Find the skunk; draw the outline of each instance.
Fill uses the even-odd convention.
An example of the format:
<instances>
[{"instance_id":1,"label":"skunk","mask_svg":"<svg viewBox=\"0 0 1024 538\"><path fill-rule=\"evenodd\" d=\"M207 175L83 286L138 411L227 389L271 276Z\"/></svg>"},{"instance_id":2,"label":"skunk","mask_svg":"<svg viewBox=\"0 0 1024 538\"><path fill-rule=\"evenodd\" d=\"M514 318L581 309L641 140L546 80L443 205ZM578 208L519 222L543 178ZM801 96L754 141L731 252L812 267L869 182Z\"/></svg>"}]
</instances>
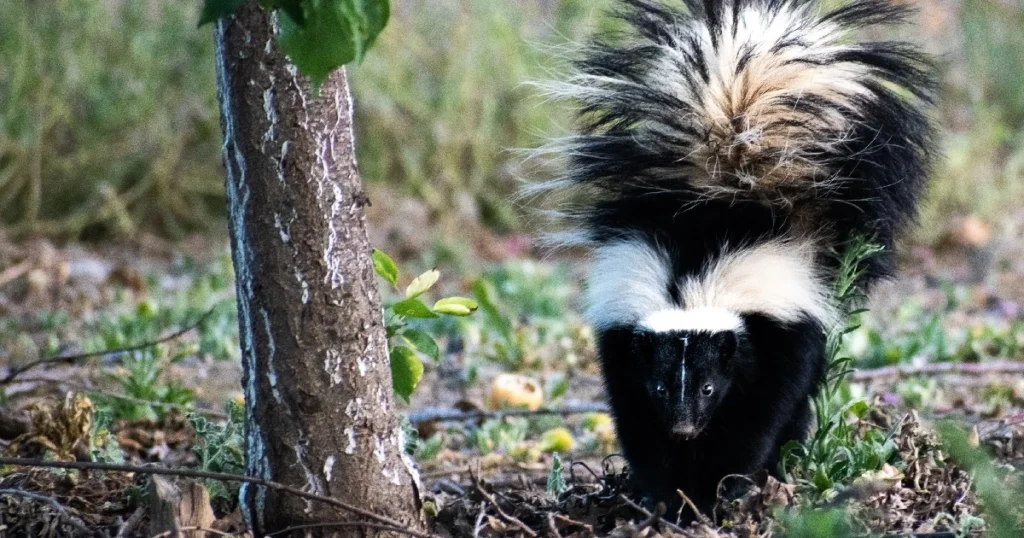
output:
<instances>
[{"instance_id":1,"label":"skunk","mask_svg":"<svg viewBox=\"0 0 1024 538\"><path fill-rule=\"evenodd\" d=\"M804 440L810 422L810 402L826 370L825 333L836 320L830 293L839 267L835 253L863 235L886 249L869 261L857 284L867 286L892 272L894 244L914 218L932 158L932 128L927 114L935 89L929 59L907 42L856 41L853 32L865 26L906 20L908 7L885 0L852 0L829 12L810 0L687 0L679 7L657 0L623 0L618 14L627 29L592 41L574 63L575 76L548 88L553 97L571 99L578 108L578 131L545 148L564 162L564 175L530 188L555 203L553 214L565 229L553 235L559 243L592 247L593 261L587 283L585 318L595 328L606 387L623 452L648 500L681 507L679 489L703 512L713 507L723 476L775 469L780 447L789 440Z\"/></svg>"}]
</instances>

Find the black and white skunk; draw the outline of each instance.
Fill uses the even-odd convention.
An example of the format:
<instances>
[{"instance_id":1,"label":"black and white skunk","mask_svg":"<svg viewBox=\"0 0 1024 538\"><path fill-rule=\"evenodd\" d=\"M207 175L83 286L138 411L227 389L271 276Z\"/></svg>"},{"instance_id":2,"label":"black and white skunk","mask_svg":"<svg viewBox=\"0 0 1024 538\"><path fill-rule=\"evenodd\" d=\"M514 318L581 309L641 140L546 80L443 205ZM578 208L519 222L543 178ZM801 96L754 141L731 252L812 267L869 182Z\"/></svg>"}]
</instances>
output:
<instances>
[{"instance_id":1,"label":"black and white skunk","mask_svg":"<svg viewBox=\"0 0 1024 538\"><path fill-rule=\"evenodd\" d=\"M810 400L824 374L826 329L835 321L830 296L837 263L833 255L855 236L868 236L887 249L871 260L860 284L864 286L892 272L894 242L913 219L929 167L931 129L926 112L934 89L927 59L912 46L901 42L856 42L851 32L872 24L903 21L909 10L888 0L853 0L828 13L811 0L688 0L678 8L657 0L623 0L620 14L629 31L594 41L584 49L571 81L550 86L554 96L573 100L579 107L579 131L547 148L565 160L565 175L533 189L551 194L565 229L558 237L562 243L591 245L594 258L588 282L586 319L596 329L606 385L624 455L649 499L680 507L680 489L704 512L712 507L723 476L775 469L780 445L807 436Z\"/></svg>"}]
</instances>

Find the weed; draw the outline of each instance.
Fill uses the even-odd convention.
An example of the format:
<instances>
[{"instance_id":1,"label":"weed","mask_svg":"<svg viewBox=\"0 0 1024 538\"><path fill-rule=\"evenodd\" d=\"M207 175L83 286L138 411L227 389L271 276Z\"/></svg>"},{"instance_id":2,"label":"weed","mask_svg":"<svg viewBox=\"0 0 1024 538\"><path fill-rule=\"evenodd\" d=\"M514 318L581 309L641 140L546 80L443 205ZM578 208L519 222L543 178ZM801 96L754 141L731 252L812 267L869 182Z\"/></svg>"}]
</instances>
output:
<instances>
[{"instance_id":1,"label":"weed","mask_svg":"<svg viewBox=\"0 0 1024 538\"><path fill-rule=\"evenodd\" d=\"M244 407L240 402L229 400L226 405L228 419L222 423L215 423L200 415L190 414L188 419L196 433L198 441L193 450L197 458L199 470L211 472L233 474L243 474L245 468ZM237 502L238 496L238 484L206 479L206 486L211 496L211 501L220 513L229 513Z\"/></svg>"},{"instance_id":2,"label":"weed","mask_svg":"<svg viewBox=\"0 0 1024 538\"><path fill-rule=\"evenodd\" d=\"M807 508L790 511L777 511L774 518L779 522L783 529L778 535L782 538L845 538L857 536L849 521L847 512L839 508L825 509L814 509Z\"/></svg>"},{"instance_id":3,"label":"weed","mask_svg":"<svg viewBox=\"0 0 1024 538\"><path fill-rule=\"evenodd\" d=\"M508 417L490 419L486 421L477 428L470 432L470 440L483 455L495 452L507 453L515 451L526 439L530 428L529 422L526 418L518 417Z\"/></svg>"},{"instance_id":4,"label":"weed","mask_svg":"<svg viewBox=\"0 0 1024 538\"><path fill-rule=\"evenodd\" d=\"M93 415L89 437L89 445L91 460L97 462L119 464L124 463L124 453L116 439L110 432L110 428L114 421L114 416L109 409L100 406Z\"/></svg>"},{"instance_id":5,"label":"weed","mask_svg":"<svg viewBox=\"0 0 1024 538\"><path fill-rule=\"evenodd\" d=\"M552 466L547 479L546 488L547 492L556 498L569 489L563 473L564 471L562 461L557 451L553 456Z\"/></svg>"},{"instance_id":6,"label":"weed","mask_svg":"<svg viewBox=\"0 0 1024 538\"><path fill-rule=\"evenodd\" d=\"M115 419L132 421L143 420L158 420L175 408L187 408L195 400L195 391L176 380L165 380L165 366L168 362L167 347L155 347L143 351L133 352L124 358L122 366L105 374L109 379L120 384L124 396L129 396L132 400L97 394L92 395L98 405L110 412ZM153 405L149 402L155 403L169 405Z\"/></svg>"},{"instance_id":7,"label":"weed","mask_svg":"<svg viewBox=\"0 0 1024 538\"><path fill-rule=\"evenodd\" d=\"M592 353L590 333L578 320L569 315L567 305L573 290L569 278L569 266L562 264L554 266L530 261L512 263L484 273L473 285L474 296L479 303L484 317L462 324L468 339L477 344L476 353L511 370L535 367L552 360L563 360L571 366L582 356Z\"/></svg>"},{"instance_id":8,"label":"weed","mask_svg":"<svg viewBox=\"0 0 1024 538\"><path fill-rule=\"evenodd\" d=\"M781 470L791 481L807 487L814 496L827 498L865 472L879 469L884 463L894 463L897 456L896 447L892 439L893 431L886 432L870 427L865 428L861 422L871 407L862 400L847 401L843 393L845 378L850 372L851 358L842 353L844 337L857 329L856 318L865 311L857 308L865 299L858 283L865 269L864 262L882 250L878 246L862 238L851 243L841 257L840 269L833 293L834 301L843 321L828 329L826 348L828 363L825 379L814 401L817 428L806 443L790 442L781 450L780 463Z\"/></svg>"}]
</instances>

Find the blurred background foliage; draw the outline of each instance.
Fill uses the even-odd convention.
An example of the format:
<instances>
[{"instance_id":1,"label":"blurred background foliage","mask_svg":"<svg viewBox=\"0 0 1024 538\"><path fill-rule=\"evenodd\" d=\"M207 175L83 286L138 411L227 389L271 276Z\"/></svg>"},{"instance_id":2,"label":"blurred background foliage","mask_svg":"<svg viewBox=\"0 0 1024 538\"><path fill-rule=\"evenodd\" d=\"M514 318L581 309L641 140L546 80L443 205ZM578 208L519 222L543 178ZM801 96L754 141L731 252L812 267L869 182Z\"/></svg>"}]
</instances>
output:
<instances>
[{"instance_id":1,"label":"blurred background foliage","mask_svg":"<svg viewBox=\"0 0 1024 538\"><path fill-rule=\"evenodd\" d=\"M145 233L175 238L221 226L224 207L211 29L197 27L199 2L41 0L0 4L0 220L17 234L38 233L60 238L97 238ZM390 196L422 199L430 222L473 218L495 232L525 231L528 222L513 201L522 156L514 150L536 146L544 136L563 132L569 121L565 110L538 97L526 81L550 78L560 55L602 23L601 8L609 2L581 0L396 0L392 20L364 64L353 68L360 164L365 178ZM933 242L946 231L951 216L973 214L998 227L1017 209L1024 190L1024 51L1024 4L1016 0L920 0L920 21L899 31L939 55L943 74L940 141L946 157L937 167L920 239Z\"/></svg>"}]
</instances>

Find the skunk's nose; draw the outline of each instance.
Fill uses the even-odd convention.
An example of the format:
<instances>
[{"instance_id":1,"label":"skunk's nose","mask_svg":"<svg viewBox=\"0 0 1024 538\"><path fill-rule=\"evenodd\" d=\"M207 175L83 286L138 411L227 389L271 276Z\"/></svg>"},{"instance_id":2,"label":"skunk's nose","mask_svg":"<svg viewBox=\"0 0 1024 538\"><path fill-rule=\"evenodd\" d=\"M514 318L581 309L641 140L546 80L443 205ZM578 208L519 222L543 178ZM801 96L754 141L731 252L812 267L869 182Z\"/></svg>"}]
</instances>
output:
<instances>
[{"instance_id":1,"label":"skunk's nose","mask_svg":"<svg viewBox=\"0 0 1024 538\"><path fill-rule=\"evenodd\" d=\"M684 440L690 440L697 436L699 432L695 426L691 424L678 424L671 430L674 437Z\"/></svg>"}]
</instances>

